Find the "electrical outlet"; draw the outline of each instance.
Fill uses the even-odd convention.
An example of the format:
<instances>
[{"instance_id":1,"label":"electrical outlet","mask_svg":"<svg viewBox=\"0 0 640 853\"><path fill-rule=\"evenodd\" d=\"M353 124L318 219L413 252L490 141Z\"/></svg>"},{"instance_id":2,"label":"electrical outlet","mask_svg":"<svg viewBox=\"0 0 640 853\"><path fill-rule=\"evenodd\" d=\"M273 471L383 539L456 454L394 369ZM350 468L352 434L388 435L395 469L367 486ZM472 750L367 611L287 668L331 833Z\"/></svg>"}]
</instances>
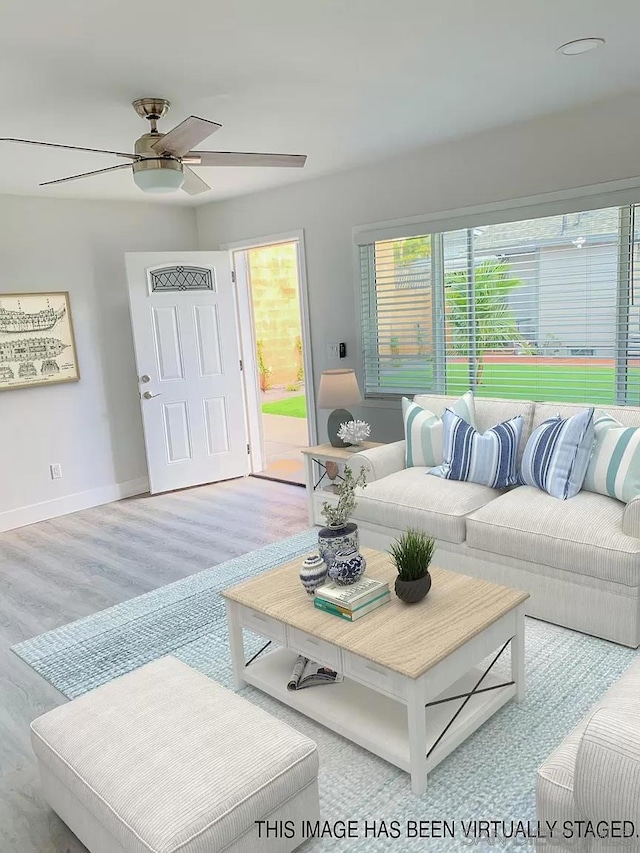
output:
<instances>
[{"instance_id":1,"label":"electrical outlet","mask_svg":"<svg viewBox=\"0 0 640 853\"><path fill-rule=\"evenodd\" d=\"M50 471L51 479L55 480L62 478L62 468L60 463L50 464Z\"/></svg>"},{"instance_id":2,"label":"electrical outlet","mask_svg":"<svg viewBox=\"0 0 640 853\"><path fill-rule=\"evenodd\" d=\"M340 343L327 343L327 359L333 359L338 360L340 357Z\"/></svg>"}]
</instances>

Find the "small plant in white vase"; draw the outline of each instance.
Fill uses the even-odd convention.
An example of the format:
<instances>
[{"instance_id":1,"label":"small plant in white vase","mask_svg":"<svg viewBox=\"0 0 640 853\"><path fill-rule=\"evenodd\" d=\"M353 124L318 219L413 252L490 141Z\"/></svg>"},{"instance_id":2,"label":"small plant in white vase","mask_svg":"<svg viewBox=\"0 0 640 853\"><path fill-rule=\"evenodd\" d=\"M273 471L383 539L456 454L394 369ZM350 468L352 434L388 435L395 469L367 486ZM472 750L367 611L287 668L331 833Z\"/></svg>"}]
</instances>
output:
<instances>
[{"instance_id":1,"label":"small plant in white vase","mask_svg":"<svg viewBox=\"0 0 640 853\"><path fill-rule=\"evenodd\" d=\"M327 526L318 531L318 545L320 553L329 569L338 551L350 547L357 549L359 545L357 525L348 520L356 505L355 491L357 487L366 488L366 470L361 468L358 476L354 476L352 469L346 464L340 484L336 488L338 499L337 503L325 501L321 511Z\"/></svg>"}]
</instances>

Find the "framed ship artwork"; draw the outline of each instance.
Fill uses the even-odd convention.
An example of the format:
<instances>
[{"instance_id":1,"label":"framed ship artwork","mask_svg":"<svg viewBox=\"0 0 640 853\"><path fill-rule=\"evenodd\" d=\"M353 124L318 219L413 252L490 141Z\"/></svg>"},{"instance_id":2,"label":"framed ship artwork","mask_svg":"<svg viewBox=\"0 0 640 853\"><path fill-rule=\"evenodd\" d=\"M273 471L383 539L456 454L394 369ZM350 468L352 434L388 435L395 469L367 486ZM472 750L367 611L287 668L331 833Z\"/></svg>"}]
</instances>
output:
<instances>
[{"instance_id":1,"label":"framed ship artwork","mask_svg":"<svg viewBox=\"0 0 640 853\"><path fill-rule=\"evenodd\" d=\"M78 381L80 377L68 293L64 292L20 293L0 293L0 391L67 382Z\"/></svg>"}]
</instances>

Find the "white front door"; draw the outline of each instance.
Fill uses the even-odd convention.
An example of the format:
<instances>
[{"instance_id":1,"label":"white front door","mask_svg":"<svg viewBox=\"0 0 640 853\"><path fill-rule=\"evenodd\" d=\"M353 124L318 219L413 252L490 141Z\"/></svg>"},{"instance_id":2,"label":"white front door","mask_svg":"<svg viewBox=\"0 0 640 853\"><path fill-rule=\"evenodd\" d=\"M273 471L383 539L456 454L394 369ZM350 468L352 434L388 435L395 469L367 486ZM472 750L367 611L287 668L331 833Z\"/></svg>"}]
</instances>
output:
<instances>
[{"instance_id":1,"label":"white front door","mask_svg":"<svg viewBox=\"0 0 640 853\"><path fill-rule=\"evenodd\" d=\"M247 435L237 327L237 315L229 254L225 252L177 252L173 253L126 253L126 261L134 342L151 493L157 493L245 475L248 471Z\"/></svg>"}]
</instances>

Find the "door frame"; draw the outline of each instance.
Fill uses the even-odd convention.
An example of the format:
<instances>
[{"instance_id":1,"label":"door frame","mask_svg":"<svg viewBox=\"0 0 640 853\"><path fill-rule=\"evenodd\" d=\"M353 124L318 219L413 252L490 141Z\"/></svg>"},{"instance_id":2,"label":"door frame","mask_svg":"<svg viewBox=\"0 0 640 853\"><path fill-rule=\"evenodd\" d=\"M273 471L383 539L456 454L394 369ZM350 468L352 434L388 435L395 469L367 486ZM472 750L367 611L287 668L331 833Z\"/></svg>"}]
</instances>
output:
<instances>
[{"instance_id":1,"label":"door frame","mask_svg":"<svg viewBox=\"0 0 640 853\"><path fill-rule=\"evenodd\" d=\"M250 461L251 473L256 473L264 469L266 462L263 456L264 439L262 430L261 401L256 353L255 327L248 272L245 261L245 251L285 243L297 242L297 259L303 365L305 376L305 393L307 404L307 420L309 445L317 445L317 422L313 368L308 286L304 234L304 228L273 235L221 244L220 249L229 251L235 280L238 311L238 325L246 386L247 420L250 448Z\"/></svg>"}]
</instances>

